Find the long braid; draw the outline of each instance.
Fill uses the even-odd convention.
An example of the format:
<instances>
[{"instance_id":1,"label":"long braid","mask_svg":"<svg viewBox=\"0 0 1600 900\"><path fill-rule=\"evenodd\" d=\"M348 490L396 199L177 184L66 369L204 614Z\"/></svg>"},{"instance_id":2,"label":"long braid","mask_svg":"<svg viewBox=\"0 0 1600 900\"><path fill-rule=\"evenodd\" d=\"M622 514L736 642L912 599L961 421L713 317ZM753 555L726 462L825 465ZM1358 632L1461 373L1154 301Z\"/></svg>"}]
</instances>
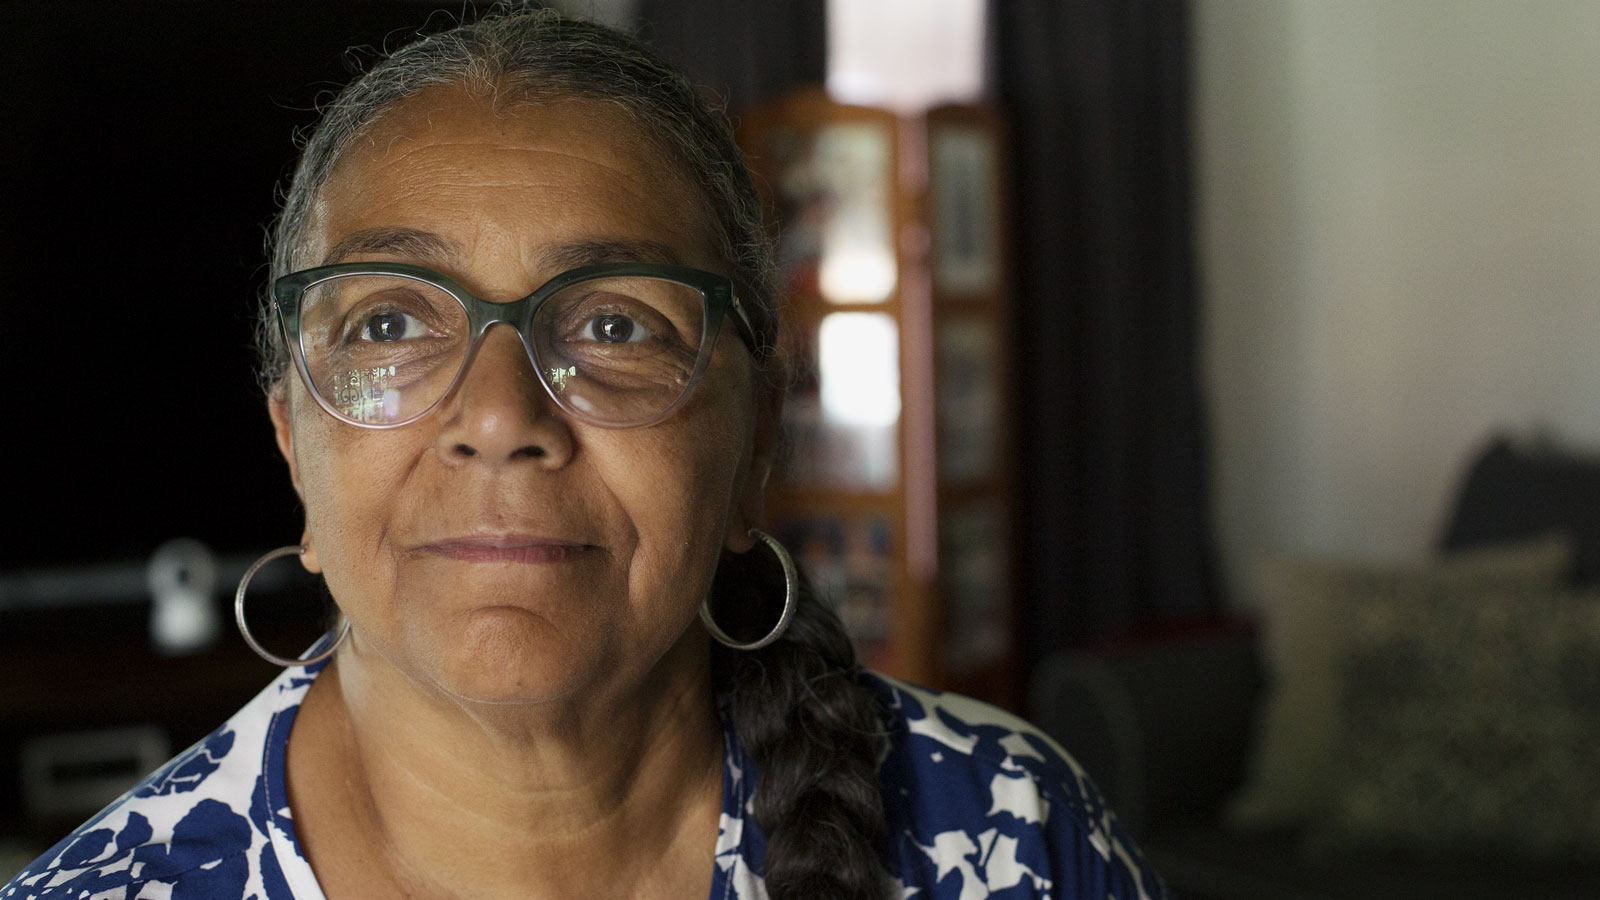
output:
<instances>
[{"instance_id":1,"label":"long braid","mask_svg":"<svg viewBox=\"0 0 1600 900\"><path fill-rule=\"evenodd\" d=\"M835 612L818 598L803 579L794 619L782 638L757 652L717 648L714 663L718 689L730 698L733 724L758 773L752 802L755 819L768 840L762 875L771 900L882 900L891 894L883 860L886 849L883 801L876 772L887 743L883 710L876 694L861 681L852 644ZM783 596L781 579L773 580L770 563L762 573L747 558L767 556L760 547L743 557L724 557L714 593L718 622L744 640L764 632L777 617L773 598Z\"/></svg>"}]
</instances>

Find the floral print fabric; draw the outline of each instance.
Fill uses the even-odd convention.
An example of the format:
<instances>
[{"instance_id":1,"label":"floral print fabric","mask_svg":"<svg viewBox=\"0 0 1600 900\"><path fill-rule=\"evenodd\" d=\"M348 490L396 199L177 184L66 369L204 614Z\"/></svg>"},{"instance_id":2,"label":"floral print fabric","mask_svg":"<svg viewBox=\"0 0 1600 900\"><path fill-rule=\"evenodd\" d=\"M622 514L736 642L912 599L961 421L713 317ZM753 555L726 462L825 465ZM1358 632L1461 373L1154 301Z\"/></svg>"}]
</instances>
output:
<instances>
[{"instance_id":1,"label":"floral print fabric","mask_svg":"<svg viewBox=\"0 0 1600 900\"><path fill-rule=\"evenodd\" d=\"M890 863L907 899L950 900L1037 898L1100 900L1153 900L1167 896L1165 888L1135 849L1083 771L1056 745L1030 726L992 707L955 695L932 692L872 674L890 718L892 748L879 769L891 838ZM287 801L284 767L288 736L301 701L321 666L289 669L217 731L174 759L19 873L0 892L0 900L322 900L322 891L300 851ZM749 810L760 780L726 721L722 825L714 855L711 900L761 900L767 896L759 874L765 841Z\"/></svg>"}]
</instances>

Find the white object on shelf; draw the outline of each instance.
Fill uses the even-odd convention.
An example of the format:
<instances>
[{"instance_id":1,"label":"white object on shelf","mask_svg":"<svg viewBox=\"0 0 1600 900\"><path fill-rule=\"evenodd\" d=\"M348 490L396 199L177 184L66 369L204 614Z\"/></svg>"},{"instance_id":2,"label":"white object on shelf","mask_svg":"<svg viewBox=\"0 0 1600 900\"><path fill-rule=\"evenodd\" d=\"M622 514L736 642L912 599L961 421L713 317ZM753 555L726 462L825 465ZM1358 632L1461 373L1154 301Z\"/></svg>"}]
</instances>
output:
<instances>
[{"instance_id":1,"label":"white object on shelf","mask_svg":"<svg viewBox=\"0 0 1600 900\"><path fill-rule=\"evenodd\" d=\"M150 615L150 638L157 651L169 655L180 655L197 652L215 644L221 632L221 621L212 599L216 585L217 564L214 555L205 544L190 538L179 538L166 542L154 552L146 571L146 581L153 600Z\"/></svg>"}]
</instances>

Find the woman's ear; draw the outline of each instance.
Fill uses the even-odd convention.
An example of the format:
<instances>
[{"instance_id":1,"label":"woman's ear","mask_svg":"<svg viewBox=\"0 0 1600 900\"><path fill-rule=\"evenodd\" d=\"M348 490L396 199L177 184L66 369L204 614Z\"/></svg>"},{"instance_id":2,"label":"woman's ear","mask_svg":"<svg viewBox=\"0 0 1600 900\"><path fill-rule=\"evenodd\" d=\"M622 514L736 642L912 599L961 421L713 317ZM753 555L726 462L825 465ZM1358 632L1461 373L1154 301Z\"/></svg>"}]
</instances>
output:
<instances>
[{"instance_id":1,"label":"woman's ear","mask_svg":"<svg viewBox=\"0 0 1600 900\"><path fill-rule=\"evenodd\" d=\"M779 385L769 384L763 388L762 395L757 402L757 420L752 446L749 470L740 491L725 541L725 548L732 552L741 553L749 551L756 540L748 535L749 528L764 527L764 507L765 491L775 465L780 442L782 415L785 393Z\"/></svg>"},{"instance_id":2,"label":"woman's ear","mask_svg":"<svg viewBox=\"0 0 1600 900\"><path fill-rule=\"evenodd\" d=\"M288 466L293 488L304 506L304 497L299 476L297 463L293 448L293 435L291 425L291 415L288 403L288 388L281 383L270 390L267 400L269 415L273 425L277 445Z\"/></svg>"},{"instance_id":3,"label":"woman's ear","mask_svg":"<svg viewBox=\"0 0 1600 900\"><path fill-rule=\"evenodd\" d=\"M289 468L292 485L303 506L305 501L298 472L298 466L293 447L293 438L287 388L281 383L270 391L267 400L269 415L273 424L276 443ZM301 564L308 571L315 574L321 571L311 533L308 526L302 533L301 544L305 549L300 558Z\"/></svg>"},{"instance_id":4,"label":"woman's ear","mask_svg":"<svg viewBox=\"0 0 1600 900\"><path fill-rule=\"evenodd\" d=\"M304 569L313 574L321 574L320 562L317 555L315 545L308 527L303 531L301 543L304 550L300 556L300 561Z\"/></svg>"}]
</instances>

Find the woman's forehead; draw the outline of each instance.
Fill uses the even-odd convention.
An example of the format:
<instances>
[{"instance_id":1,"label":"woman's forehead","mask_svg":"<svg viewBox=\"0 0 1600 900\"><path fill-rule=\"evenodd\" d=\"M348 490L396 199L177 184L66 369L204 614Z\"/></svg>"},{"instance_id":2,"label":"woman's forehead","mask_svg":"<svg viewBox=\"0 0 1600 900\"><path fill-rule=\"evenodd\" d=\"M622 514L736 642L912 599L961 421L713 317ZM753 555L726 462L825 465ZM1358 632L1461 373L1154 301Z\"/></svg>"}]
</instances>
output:
<instances>
[{"instance_id":1,"label":"woman's forehead","mask_svg":"<svg viewBox=\"0 0 1600 900\"><path fill-rule=\"evenodd\" d=\"M534 230L589 229L600 235L642 239L669 237L698 265L718 267L704 202L693 177L658 150L624 111L599 101L569 98L508 102L454 87L434 89L397 104L363 131L342 154L319 194L303 264L321 263L330 243L356 228L450 222L458 233L518 220Z\"/></svg>"}]
</instances>

